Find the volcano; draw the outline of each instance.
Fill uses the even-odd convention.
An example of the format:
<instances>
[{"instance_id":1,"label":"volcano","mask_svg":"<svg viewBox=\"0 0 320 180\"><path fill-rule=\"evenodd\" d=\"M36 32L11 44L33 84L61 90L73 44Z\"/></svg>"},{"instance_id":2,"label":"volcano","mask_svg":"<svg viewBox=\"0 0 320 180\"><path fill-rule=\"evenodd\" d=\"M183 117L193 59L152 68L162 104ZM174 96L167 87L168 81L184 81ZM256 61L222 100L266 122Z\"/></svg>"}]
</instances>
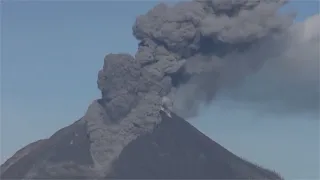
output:
<instances>
[{"instance_id":1,"label":"volcano","mask_svg":"<svg viewBox=\"0 0 320 180\"><path fill-rule=\"evenodd\" d=\"M94 167L94 161L90 153L90 140L87 133L87 124L81 119L73 124L58 131L48 139L41 140L30 144L17 152L14 156L7 160L1 167L1 179L23 179L27 178L38 179L45 179L49 178L60 179L69 179L73 178L88 179L148 179L192 179L196 178L201 179L282 179L277 173L260 167L238 157L200 132L186 121L173 113L171 118L166 113L159 111L162 121L155 127L153 131L140 136L125 146L120 154L117 158L107 170L108 174L101 176L100 169Z\"/></svg>"},{"instance_id":2,"label":"volcano","mask_svg":"<svg viewBox=\"0 0 320 180\"><path fill-rule=\"evenodd\" d=\"M270 52L277 53L281 48L263 48L271 41L279 42L281 36L293 22L291 17L277 12L285 2L281 0L265 1L261 0L251 1L215 0L179 2L172 6L161 3L143 15L137 17L132 29L134 37L139 41L137 53L133 56L126 53L111 53L105 56L103 66L98 73L97 85L102 96L91 103L83 117L69 126L58 131L49 138L34 142L20 150L5 162L1 167L1 179L43 179L47 178L62 179L150 179L282 179L277 173L260 167L240 158L203 134L184 119L196 115L199 102L207 104L214 100L216 92L224 86L232 87L260 68L264 61L262 57ZM162 99L168 99L173 104L164 108ZM269 50L263 54L260 49Z\"/></svg>"}]
</instances>

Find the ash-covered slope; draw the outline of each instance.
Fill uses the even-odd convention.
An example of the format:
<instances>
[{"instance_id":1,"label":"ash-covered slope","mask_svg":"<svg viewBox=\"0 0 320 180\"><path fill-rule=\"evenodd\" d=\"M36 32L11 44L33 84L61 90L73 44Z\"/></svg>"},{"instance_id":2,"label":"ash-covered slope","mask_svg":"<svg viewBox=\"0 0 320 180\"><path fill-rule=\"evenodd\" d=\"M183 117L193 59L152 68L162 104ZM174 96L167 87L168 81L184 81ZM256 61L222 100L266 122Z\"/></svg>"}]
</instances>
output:
<instances>
[{"instance_id":1,"label":"ash-covered slope","mask_svg":"<svg viewBox=\"0 0 320 180\"><path fill-rule=\"evenodd\" d=\"M172 113L172 118L161 111L160 113L162 120L154 129L153 131L140 136L136 139L130 142L122 151L116 161L114 161L112 167L108 170L109 174L104 177L94 167L94 163L90 153L90 144L85 122L81 120L67 127L60 130L47 140L43 140L39 145L9 166L1 174L1 179L18 179L29 178L34 179L38 178L45 179L49 178L60 179L92 179L97 178L110 179L141 179L146 178L155 179L159 178L164 179L168 178L173 179L189 179L194 178L207 179L281 179L276 173L259 167L241 159L207 137L183 119Z\"/></svg>"}]
</instances>

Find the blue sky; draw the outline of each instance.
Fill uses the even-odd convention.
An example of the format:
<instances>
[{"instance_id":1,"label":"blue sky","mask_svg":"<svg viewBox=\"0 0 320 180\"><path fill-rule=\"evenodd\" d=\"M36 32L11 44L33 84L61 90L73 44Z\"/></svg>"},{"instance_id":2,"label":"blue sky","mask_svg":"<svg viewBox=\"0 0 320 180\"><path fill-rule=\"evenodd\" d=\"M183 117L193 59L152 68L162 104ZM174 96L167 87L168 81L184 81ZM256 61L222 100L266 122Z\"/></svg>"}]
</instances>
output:
<instances>
[{"instance_id":1,"label":"blue sky","mask_svg":"<svg viewBox=\"0 0 320 180\"><path fill-rule=\"evenodd\" d=\"M32 141L50 136L54 132L80 118L84 113L91 101L99 97L99 92L96 85L97 73L102 66L104 56L109 53L127 52L133 54L136 50L137 42L132 35L131 28L136 16L144 13L155 5L157 1L122 1L118 2L104 1L89 2L53 1L42 2L38 1L3 1L1 7L1 115L1 158L6 158L16 151ZM248 156L243 146L231 139L237 134L223 136L225 131L219 131L215 123L219 123L223 127L229 126L228 121L222 121L214 122L206 119L211 117L210 112L206 117L194 124L209 136L218 136L219 142L240 153L244 156ZM295 10L299 12L297 20L301 21L307 17L319 12L319 7L317 1L294 1L284 10ZM272 167L272 158L258 155L246 158L261 163ZM308 128L315 128L309 124L305 124L306 133L294 134L297 138L313 136L317 129L309 131ZM248 134L242 137L244 141L253 141L255 137ZM289 128L292 132L302 125L292 124ZM278 137L261 136L267 141ZM263 125L258 125L257 131L264 131ZM292 169L280 167L284 169L289 176ZM288 138L276 143L287 142ZM296 177L294 173L289 177ZM210 133L214 131L219 133Z\"/></svg>"}]
</instances>

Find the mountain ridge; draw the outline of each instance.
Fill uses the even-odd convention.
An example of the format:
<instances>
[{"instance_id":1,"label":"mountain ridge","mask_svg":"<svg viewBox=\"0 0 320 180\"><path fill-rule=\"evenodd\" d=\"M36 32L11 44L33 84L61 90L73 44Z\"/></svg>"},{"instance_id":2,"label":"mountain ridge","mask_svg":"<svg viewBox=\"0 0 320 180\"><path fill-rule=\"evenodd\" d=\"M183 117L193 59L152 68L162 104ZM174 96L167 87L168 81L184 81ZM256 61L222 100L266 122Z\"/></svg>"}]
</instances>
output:
<instances>
[{"instance_id":1,"label":"mountain ridge","mask_svg":"<svg viewBox=\"0 0 320 180\"><path fill-rule=\"evenodd\" d=\"M237 179L241 178L262 179L282 179L278 174L255 165L238 157L231 152L209 138L183 119L172 113L172 118L168 117L164 112L160 111L162 121L156 125L153 131L144 133L124 147L117 160L112 163L112 167L109 174L104 177L94 168L94 163L90 153L90 144L86 128L87 124L81 119L68 126L61 129L55 133L48 139L34 142L39 145L1 173L1 179L16 179L29 178L33 179L46 178L55 178L59 179L72 178L86 179L93 178L121 179L132 178L145 179L149 178L156 179L180 178L187 179L197 178L202 179ZM203 164L208 157L208 164ZM189 157L190 161L182 162ZM12 161L10 157L5 164L9 161ZM152 162L147 160L152 158ZM175 129L179 127L180 131ZM216 165L210 165L211 162Z\"/></svg>"}]
</instances>

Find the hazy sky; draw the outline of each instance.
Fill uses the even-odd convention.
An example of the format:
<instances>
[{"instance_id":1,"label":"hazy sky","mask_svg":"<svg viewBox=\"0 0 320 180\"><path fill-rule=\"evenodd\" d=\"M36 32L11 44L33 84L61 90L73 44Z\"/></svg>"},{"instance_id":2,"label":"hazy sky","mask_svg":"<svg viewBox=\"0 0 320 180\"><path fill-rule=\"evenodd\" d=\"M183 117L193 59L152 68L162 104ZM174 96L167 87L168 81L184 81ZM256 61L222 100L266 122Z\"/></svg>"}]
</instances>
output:
<instances>
[{"instance_id":1,"label":"hazy sky","mask_svg":"<svg viewBox=\"0 0 320 180\"><path fill-rule=\"evenodd\" d=\"M99 92L96 85L97 73L102 66L104 56L109 53L128 52L132 54L136 51L137 42L132 35L131 28L137 15L142 14L155 5L157 1L131 1L111 2L105 1L87 2L83 1L79 2L63 1L55 2L25 1L3 1L1 7L1 156L2 160L11 156L14 152L33 141L50 136L54 132L78 119L83 115L91 101L99 97ZM314 178L318 176L319 162L319 125L318 116L313 113L276 115L272 113L260 112L262 110L253 108L257 106L250 104L243 104L222 99L218 100L209 107L203 109L202 117L198 117L192 123L202 131L235 153L247 159L280 172L284 177L293 178ZM306 18L319 12L319 5L317 1L294 1L285 10L295 10L299 12L297 20L302 21Z\"/></svg>"}]
</instances>

